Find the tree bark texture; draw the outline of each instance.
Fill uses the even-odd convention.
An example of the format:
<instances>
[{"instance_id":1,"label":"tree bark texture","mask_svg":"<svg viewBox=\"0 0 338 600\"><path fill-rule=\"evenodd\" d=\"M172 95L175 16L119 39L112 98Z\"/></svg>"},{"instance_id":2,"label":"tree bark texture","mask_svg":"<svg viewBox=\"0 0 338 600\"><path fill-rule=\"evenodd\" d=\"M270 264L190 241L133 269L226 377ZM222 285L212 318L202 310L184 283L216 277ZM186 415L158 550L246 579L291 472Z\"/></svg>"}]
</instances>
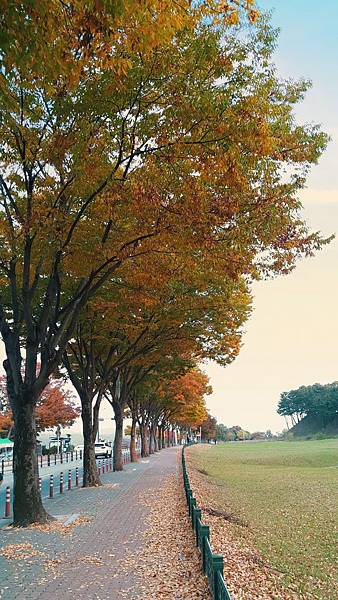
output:
<instances>
[{"instance_id":1,"label":"tree bark texture","mask_svg":"<svg viewBox=\"0 0 338 600\"><path fill-rule=\"evenodd\" d=\"M91 399L84 395L81 396L82 411L81 413L83 426L84 447L83 470L83 487L92 487L101 485L100 477L99 477L96 463L95 450L95 443L96 431L94 425L92 414L92 404Z\"/></svg>"},{"instance_id":2,"label":"tree bark texture","mask_svg":"<svg viewBox=\"0 0 338 600\"><path fill-rule=\"evenodd\" d=\"M12 365L7 358L3 364L6 373L8 398L12 409L15 426L15 435L13 453L13 511L14 515L13 524L17 526L24 527L34 523L44 523L52 519L44 509L38 487L38 471L37 456L35 406L39 396L37 392L22 383L20 376L21 360L19 354L12 349ZM34 384L34 374L31 382ZM14 369L14 365L17 367L14 373Z\"/></svg>"},{"instance_id":3,"label":"tree bark texture","mask_svg":"<svg viewBox=\"0 0 338 600\"><path fill-rule=\"evenodd\" d=\"M16 433L14 443L14 463L13 467L14 483L14 495L13 508L14 516L13 525L24 527L34 523L46 523L51 518L43 507L41 496L38 489L38 469L36 439L36 426L34 410L35 410L34 403L30 402L23 402L14 408L16 429Z\"/></svg>"},{"instance_id":4,"label":"tree bark texture","mask_svg":"<svg viewBox=\"0 0 338 600\"><path fill-rule=\"evenodd\" d=\"M123 469L122 443L123 439L123 427L124 407L117 401L112 401L115 417L115 433L113 451L113 471L122 471Z\"/></svg>"},{"instance_id":5,"label":"tree bark texture","mask_svg":"<svg viewBox=\"0 0 338 600\"><path fill-rule=\"evenodd\" d=\"M140 428L141 440L141 456L144 458L149 456L148 438L147 434L148 434L147 428L148 429L146 425L142 425Z\"/></svg>"},{"instance_id":6,"label":"tree bark texture","mask_svg":"<svg viewBox=\"0 0 338 600\"><path fill-rule=\"evenodd\" d=\"M137 452L136 447L136 419L134 416L132 419L131 431L130 446L130 456L131 462L137 462L138 460Z\"/></svg>"}]
</instances>

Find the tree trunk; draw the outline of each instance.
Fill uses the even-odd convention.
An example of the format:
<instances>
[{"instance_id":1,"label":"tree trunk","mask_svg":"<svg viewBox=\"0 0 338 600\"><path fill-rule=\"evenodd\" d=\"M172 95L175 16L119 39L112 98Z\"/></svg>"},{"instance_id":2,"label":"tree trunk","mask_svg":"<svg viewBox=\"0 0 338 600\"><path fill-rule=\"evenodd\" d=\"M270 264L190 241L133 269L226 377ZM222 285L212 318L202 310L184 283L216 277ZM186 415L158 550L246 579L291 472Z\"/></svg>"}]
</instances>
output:
<instances>
[{"instance_id":1,"label":"tree trunk","mask_svg":"<svg viewBox=\"0 0 338 600\"><path fill-rule=\"evenodd\" d=\"M13 525L23 527L33 523L45 523L53 518L44 510L38 488L38 471L36 441L36 424L34 410L34 402L29 402L19 399L13 404L16 436L15 434L13 456L14 490L14 499L13 506L14 518Z\"/></svg>"},{"instance_id":2,"label":"tree trunk","mask_svg":"<svg viewBox=\"0 0 338 600\"><path fill-rule=\"evenodd\" d=\"M92 403L89 397L81 396L82 412L81 412L83 427L84 447L83 470L83 487L92 487L101 485L101 482L98 473L95 454L95 438L96 434L92 417Z\"/></svg>"},{"instance_id":3,"label":"tree trunk","mask_svg":"<svg viewBox=\"0 0 338 600\"><path fill-rule=\"evenodd\" d=\"M158 427L155 427L153 433L154 453L159 451L158 445L157 428Z\"/></svg>"},{"instance_id":4,"label":"tree trunk","mask_svg":"<svg viewBox=\"0 0 338 600\"><path fill-rule=\"evenodd\" d=\"M112 403L114 411L115 417L115 433L113 451L113 471L122 471L123 469L122 443L123 439L123 408L119 402L113 401Z\"/></svg>"},{"instance_id":5,"label":"tree trunk","mask_svg":"<svg viewBox=\"0 0 338 600\"><path fill-rule=\"evenodd\" d=\"M131 462L137 462L138 460L136 446L136 418L132 417L131 433L130 446L130 458Z\"/></svg>"},{"instance_id":6,"label":"tree trunk","mask_svg":"<svg viewBox=\"0 0 338 600\"><path fill-rule=\"evenodd\" d=\"M153 428L152 426L149 430L149 455L154 454L155 451L154 446L154 435Z\"/></svg>"},{"instance_id":7,"label":"tree trunk","mask_svg":"<svg viewBox=\"0 0 338 600\"><path fill-rule=\"evenodd\" d=\"M149 451L147 437L147 426L143 424L140 428L141 438L141 456L144 458L149 456Z\"/></svg>"}]
</instances>

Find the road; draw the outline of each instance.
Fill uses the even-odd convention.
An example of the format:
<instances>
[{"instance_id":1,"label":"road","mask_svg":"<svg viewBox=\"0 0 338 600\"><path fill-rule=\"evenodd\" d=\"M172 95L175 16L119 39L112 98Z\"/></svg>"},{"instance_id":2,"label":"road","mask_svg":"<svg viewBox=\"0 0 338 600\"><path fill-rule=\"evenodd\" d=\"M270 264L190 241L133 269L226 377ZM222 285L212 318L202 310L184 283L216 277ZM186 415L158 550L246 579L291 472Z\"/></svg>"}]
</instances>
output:
<instances>
[{"instance_id":1,"label":"road","mask_svg":"<svg viewBox=\"0 0 338 600\"><path fill-rule=\"evenodd\" d=\"M50 465L49 467L46 465L39 469L39 473L41 478L41 491L42 499L45 499L49 497L50 482L50 475L53 474L54 482L54 497L60 493L60 473L63 472L63 477L64 481L63 486L64 494L68 488L68 471L72 470L72 487L76 486L75 485L76 466L78 468L79 478L79 485L82 486L83 472L82 459L75 460L75 456L73 461L60 463ZM13 486L13 476L11 472L5 472L3 482L0 488L0 526L7 522L3 519L5 512L5 503L6 487L10 485L11 491ZM99 459L96 461L101 463L101 469L104 459ZM11 515L12 513L12 508L13 494L11 494ZM128 453L128 450L123 450L124 455Z\"/></svg>"}]
</instances>

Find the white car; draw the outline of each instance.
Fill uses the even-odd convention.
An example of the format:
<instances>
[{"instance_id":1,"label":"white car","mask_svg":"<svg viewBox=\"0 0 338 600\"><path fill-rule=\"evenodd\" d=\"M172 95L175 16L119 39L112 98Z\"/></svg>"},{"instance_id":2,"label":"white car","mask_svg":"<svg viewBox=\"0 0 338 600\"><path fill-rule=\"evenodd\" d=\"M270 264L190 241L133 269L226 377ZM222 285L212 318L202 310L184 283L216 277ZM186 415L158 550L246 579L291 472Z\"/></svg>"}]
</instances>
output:
<instances>
[{"instance_id":1,"label":"white car","mask_svg":"<svg viewBox=\"0 0 338 600\"><path fill-rule=\"evenodd\" d=\"M95 454L96 458L104 457L107 458L112 456L112 449L109 445L104 442L96 442L95 445Z\"/></svg>"}]
</instances>

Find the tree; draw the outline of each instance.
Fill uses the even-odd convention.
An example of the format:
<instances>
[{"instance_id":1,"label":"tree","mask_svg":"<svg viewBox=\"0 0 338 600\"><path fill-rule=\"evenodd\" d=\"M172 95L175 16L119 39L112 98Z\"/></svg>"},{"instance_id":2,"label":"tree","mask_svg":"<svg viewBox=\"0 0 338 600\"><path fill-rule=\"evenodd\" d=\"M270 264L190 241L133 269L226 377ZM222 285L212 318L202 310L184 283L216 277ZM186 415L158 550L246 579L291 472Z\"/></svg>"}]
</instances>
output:
<instances>
[{"instance_id":1,"label":"tree","mask_svg":"<svg viewBox=\"0 0 338 600\"><path fill-rule=\"evenodd\" d=\"M216 427L216 439L222 441L226 441L226 434L228 430L228 428L223 424L217 424Z\"/></svg>"},{"instance_id":2,"label":"tree","mask_svg":"<svg viewBox=\"0 0 338 600\"><path fill-rule=\"evenodd\" d=\"M2 107L0 160L2 169L0 222L2 287L0 329L6 352L5 368L17 434L14 451L14 522L21 525L47 519L37 488L34 407L62 358L88 300L108 281L114 286L126 262L137 267L139 256L180 253L187 260L207 257L235 282L290 270L299 256L309 254L322 245L319 235L309 233L299 217L298 193L309 165L317 160L327 140L316 128L295 126L292 107L304 94L306 84L279 83L268 61L275 38L265 23L258 23L250 39L233 38L230 25L238 20L238 3L254 22L257 16L251 2L161 3L162 10L147 10L159 5L153 0L135 2L93 4L53 2L34 11L30 2L7 2L9 10L3 20L0 88ZM283 163L289 166L290 180L285 182ZM26 44L34 31L33 53ZM21 375L22 356L26 357L25 374ZM39 358L42 368L35 370Z\"/></svg>"},{"instance_id":3,"label":"tree","mask_svg":"<svg viewBox=\"0 0 338 600\"><path fill-rule=\"evenodd\" d=\"M35 409L36 415L36 428L37 432L41 432L59 425L63 427L70 427L79 416L80 412L79 408L75 405L73 395L69 390L65 389L63 380L52 378L40 397ZM7 389L5 377L0 376L0 401L1 405L0 416L0 429L7 432L12 431L15 437L13 426L13 415L8 402Z\"/></svg>"},{"instance_id":4,"label":"tree","mask_svg":"<svg viewBox=\"0 0 338 600\"><path fill-rule=\"evenodd\" d=\"M338 414L338 383L334 382L330 384L322 385L317 383L309 386L302 386L295 390L291 390L287 392L283 392L280 397L277 413L286 417L290 415L293 426L298 423L307 415L313 415L322 419L323 427L334 415Z\"/></svg>"},{"instance_id":5,"label":"tree","mask_svg":"<svg viewBox=\"0 0 338 600\"><path fill-rule=\"evenodd\" d=\"M211 415L208 413L207 419L203 422L201 427L202 439L205 439L209 441L211 439L216 439L216 432L217 422L216 418Z\"/></svg>"}]
</instances>

